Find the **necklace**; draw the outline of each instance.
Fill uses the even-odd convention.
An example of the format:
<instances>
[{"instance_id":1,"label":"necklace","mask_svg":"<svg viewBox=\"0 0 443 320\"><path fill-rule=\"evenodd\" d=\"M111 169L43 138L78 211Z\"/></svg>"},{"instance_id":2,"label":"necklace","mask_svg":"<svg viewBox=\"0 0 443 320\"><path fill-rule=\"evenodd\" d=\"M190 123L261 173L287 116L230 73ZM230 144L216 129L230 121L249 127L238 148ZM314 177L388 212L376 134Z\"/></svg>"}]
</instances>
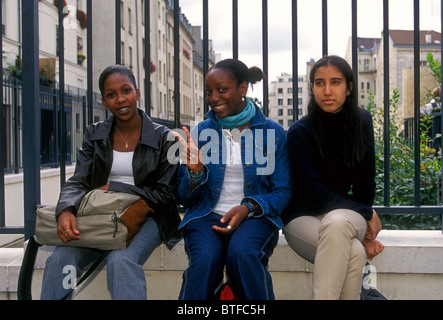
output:
<instances>
[{"instance_id":1,"label":"necklace","mask_svg":"<svg viewBox=\"0 0 443 320\"><path fill-rule=\"evenodd\" d=\"M129 147L129 146L128 142L134 138L137 134L133 135L132 137L127 140L125 139L119 131L117 127L115 128L117 132L120 136L125 142L125 149L128 149Z\"/></svg>"}]
</instances>

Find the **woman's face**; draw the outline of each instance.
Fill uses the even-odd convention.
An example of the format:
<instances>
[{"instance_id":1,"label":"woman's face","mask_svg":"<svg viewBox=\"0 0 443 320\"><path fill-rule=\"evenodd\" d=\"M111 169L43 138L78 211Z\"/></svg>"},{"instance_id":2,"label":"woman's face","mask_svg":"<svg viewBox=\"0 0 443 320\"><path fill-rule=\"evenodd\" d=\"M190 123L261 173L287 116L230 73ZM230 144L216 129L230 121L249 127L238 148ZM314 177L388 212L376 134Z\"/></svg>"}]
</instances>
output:
<instances>
[{"instance_id":1,"label":"woman's face","mask_svg":"<svg viewBox=\"0 0 443 320\"><path fill-rule=\"evenodd\" d=\"M110 110L110 111L118 120L125 121L131 120L134 115L137 114L137 103L140 97L140 93L138 89L136 89L126 74L114 73L107 77L104 83L104 88L102 100L103 105Z\"/></svg>"},{"instance_id":2,"label":"woman's face","mask_svg":"<svg viewBox=\"0 0 443 320\"><path fill-rule=\"evenodd\" d=\"M247 82L242 83L239 87L237 83L228 72L220 68L218 68L210 71L207 75L205 84L206 96L206 100L208 104L219 118L221 119L241 113L246 104L241 100L246 95L248 86Z\"/></svg>"},{"instance_id":3,"label":"woman's face","mask_svg":"<svg viewBox=\"0 0 443 320\"><path fill-rule=\"evenodd\" d=\"M352 89L352 83L349 84L349 89L344 76L339 69L332 65L326 65L328 66L319 67L315 74L313 83L311 83L311 88L316 101L318 105L324 112L331 113L337 113L341 111L347 96L349 96Z\"/></svg>"}]
</instances>

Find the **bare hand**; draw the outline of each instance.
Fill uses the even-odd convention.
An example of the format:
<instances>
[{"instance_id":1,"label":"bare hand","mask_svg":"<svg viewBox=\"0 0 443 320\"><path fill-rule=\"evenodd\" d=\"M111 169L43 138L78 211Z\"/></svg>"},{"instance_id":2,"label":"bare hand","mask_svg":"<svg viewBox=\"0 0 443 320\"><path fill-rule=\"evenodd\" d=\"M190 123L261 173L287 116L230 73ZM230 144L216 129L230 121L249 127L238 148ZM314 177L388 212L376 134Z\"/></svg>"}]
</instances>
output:
<instances>
[{"instance_id":1,"label":"bare hand","mask_svg":"<svg viewBox=\"0 0 443 320\"><path fill-rule=\"evenodd\" d=\"M367 221L368 229L367 227L366 238L370 240L375 240L378 234L382 229L382 226L378 216L375 210L373 210L373 215L371 219L372 220Z\"/></svg>"},{"instance_id":2,"label":"bare hand","mask_svg":"<svg viewBox=\"0 0 443 320\"><path fill-rule=\"evenodd\" d=\"M371 260L382 251L383 251L384 247L382 243L376 240L370 240L366 238L362 241L362 243L365 248L365 249L367 256L368 259Z\"/></svg>"},{"instance_id":3,"label":"bare hand","mask_svg":"<svg viewBox=\"0 0 443 320\"><path fill-rule=\"evenodd\" d=\"M77 227L77 223L75 215L71 212L65 211L60 214L58 218L57 234L58 234L61 240L65 243L66 243L72 240L76 240L80 239L79 234L80 236L80 233Z\"/></svg>"},{"instance_id":4,"label":"bare hand","mask_svg":"<svg viewBox=\"0 0 443 320\"><path fill-rule=\"evenodd\" d=\"M181 160L186 164L189 169L194 169L202 166L203 162L201 158L201 154L198 148L194 142L189 131L186 127L183 127L183 131L186 133L186 141L179 133L172 131L172 134L177 138L184 148L184 149L181 155Z\"/></svg>"},{"instance_id":5,"label":"bare hand","mask_svg":"<svg viewBox=\"0 0 443 320\"><path fill-rule=\"evenodd\" d=\"M231 233L240 226L240 225L247 217L249 212L249 208L244 205L238 205L229 210L221 219L220 222L223 224L228 223L227 227L223 227L213 226L213 229L218 232L225 235L229 235Z\"/></svg>"},{"instance_id":6,"label":"bare hand","mask_svg":"<svg viewBox=\"0 0 443 320\"><path fill-rule=\"evenodd\" d=\"M109 184L102 186L96 189L99 190L103 190L108 191L109 189Z\"/></svg>"}]
</instances>

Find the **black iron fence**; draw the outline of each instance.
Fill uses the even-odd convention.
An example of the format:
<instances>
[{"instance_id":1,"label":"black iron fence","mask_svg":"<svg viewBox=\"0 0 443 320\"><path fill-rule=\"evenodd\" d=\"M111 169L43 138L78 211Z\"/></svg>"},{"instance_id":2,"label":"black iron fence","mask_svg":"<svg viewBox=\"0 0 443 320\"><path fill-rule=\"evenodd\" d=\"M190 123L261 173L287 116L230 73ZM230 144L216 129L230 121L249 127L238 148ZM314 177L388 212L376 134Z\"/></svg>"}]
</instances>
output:
<instances>
[{"instance_id":1,"label":"black iron fence","mask_svg":"<svg viewBox=\"0 0 443 320\"><path fill-rule=\"evenodd\" d=\"M22 32L23 74L21 88L15 84L5 83L0 91L0 101L15 101L16 107L4 103L2 116L13 119L12 121L0 121L0 150L8 150L0 160L0 167L16 172L23 169L24 179L24 226L12 227L5 224L5 202L1 201L0 210L0 233L24 234L26 239L33 234L35 226L35 207L40 204L40 165L60 166L60 184L65 183L65 166L74 160L73 138L65 139L69 132L73 133L94 121L96 107L94 101L92 72L93 68L93 32L94 28L92 0L87 0L87 64L88 74L86 95L81 97L66 95L64 51L60 50L58 59L59 75L59 90L46 92L39 87L39 21L38 0L21 0L21 9ZM414 114L412 130L414 149L414 206L390 206L390 172L389 159L391 155L388 134L384 135L384 155L385 159L384 176L384 203L376 208L379 213L390 214L443 214L441 203L429 206L420 206L420 155L419 151L420 124L420 0L413 0L414 6ZM298 37L299 22L298 1L292 0L292 31L292 49L293 99L293 120L298 120L298 76L299 72L298 59L299 42ZM390 73L389 20L390 0L383 0L383 97L390 97ZM174 93L176 97L180 96L180 25L179 0L167 0L167 7L174 12L174 70L175 74ZM262 68L267 76L269 72L268 0L257 0L262 5ZM209 0L202 0L203 29L203 72L205 76L208 71L209 61ZM358 80L358 49L357 45L358 29L357 0L349 0L351 5L352 23L352 66ZM143 6L145 21L144 39L143 43L145 56L143 61L151 61L150 0L143 0ZM322 36L321 40L323 56L328 54L328 0L322 0ZM238 40L239 27L238 20L238 0L232 0L233 10L233 19L232 56L237 58L239 49ZM121 0L114 0L115 8L115 43L121 43ZM64 14L63 1L57 1L59 16L58 40L60 49L64 47L64 31L63 24ZM145 103L145 110L150 116L151 86L148 72L144 81ZM390 132L389 99L384 99L384 132ZM269 107L269 92L268 85L265 81L263 88L263 112L268 115ZM180 124L180 99L174 99L174 117L173 127L177 128ZM6 170L0 170L0 200L5 198L4 174ZM121 46L117 45L115 49L116 63L121 63L122 57ZM3 62L0 58L0 66L3 70ZM3 9L0 5L0 19ZM209 108L205 105L205 113Z\"/></svg>"}]
</instances>

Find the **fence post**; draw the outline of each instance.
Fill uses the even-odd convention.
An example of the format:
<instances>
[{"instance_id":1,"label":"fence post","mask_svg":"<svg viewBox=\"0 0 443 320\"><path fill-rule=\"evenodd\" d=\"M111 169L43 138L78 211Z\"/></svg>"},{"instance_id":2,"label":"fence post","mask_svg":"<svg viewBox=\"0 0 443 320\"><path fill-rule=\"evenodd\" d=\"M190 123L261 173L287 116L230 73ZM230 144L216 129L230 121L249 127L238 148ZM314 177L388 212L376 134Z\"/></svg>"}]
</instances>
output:
<instances>
[{"instance_id":1,"label":"fence post","mask_svg":"<svg viewBox=\"0 0 443 320\"><path fill-rule=\"evenodd\" d=\"M25 240L34 234L35 228L35 210L37 205L40 204L40 137L41 117L39 101L39 45L38 0L22 1L22 14L23 28L23 81L22 85L23 101L23 154L26 155L23 159L24 175L24 214Z\"/></svg>"}]
</instances>

